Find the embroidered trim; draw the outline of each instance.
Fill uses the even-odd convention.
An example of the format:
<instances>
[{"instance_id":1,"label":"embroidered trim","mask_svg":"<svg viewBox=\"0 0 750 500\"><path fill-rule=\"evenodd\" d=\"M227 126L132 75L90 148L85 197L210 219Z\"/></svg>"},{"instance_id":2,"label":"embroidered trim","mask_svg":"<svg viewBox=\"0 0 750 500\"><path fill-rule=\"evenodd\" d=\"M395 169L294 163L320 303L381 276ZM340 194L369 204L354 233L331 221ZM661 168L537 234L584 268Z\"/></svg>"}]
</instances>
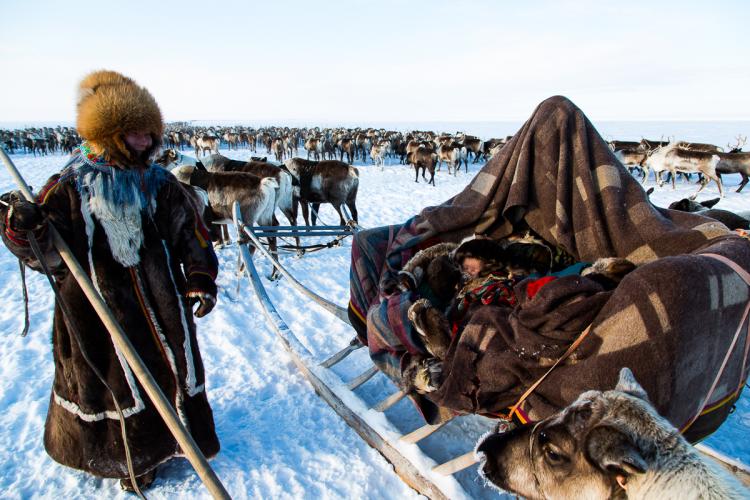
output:
<instances>
[{"instance_id":1,"label":"embroidered trim","mask_svg":"<svg viewBox=\"0 0 750 500\"><path fill-rule=\"evenodd\" d=\"M74 153L79 153L84 162L93 167L102 169L119 168L118 166L108 161L103 156L95 154L88 141L83 141Z\"/></svg>"}]
</instances>

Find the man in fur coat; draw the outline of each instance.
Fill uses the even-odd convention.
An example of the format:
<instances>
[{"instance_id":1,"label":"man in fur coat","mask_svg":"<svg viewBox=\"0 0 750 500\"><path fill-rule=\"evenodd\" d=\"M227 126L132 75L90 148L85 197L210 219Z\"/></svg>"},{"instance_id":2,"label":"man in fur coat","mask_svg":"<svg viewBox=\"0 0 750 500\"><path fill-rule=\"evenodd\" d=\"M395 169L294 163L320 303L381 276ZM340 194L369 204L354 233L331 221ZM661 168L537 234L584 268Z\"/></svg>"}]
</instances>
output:
<instances>
[{"instance_id":1,"label":"man in fur coat","mask_svg":"<svg viewBox=\"0 0 750 500\"><path fill-rule=\"evenodd\" d=\"M132 463L139 485L145 486L153 480L155 467L182 452L77 283L52 247L47 224L54 224L103 297L187 429L208 458L220 450L205 389L203 366L197 342L191 307L198 303L195 316L205 316L215 305L217 261L204 226L182 186L170 173L150 161L161 142L163 126L160 110L151 94L131 79L112 71L98 71L86 76L80 84L77 123L78 132L85 139L59 174L55 174L39 192L36 205L7 194L11 206L0 211L4 244L33 270L43 269L30 246L30 233L38 240L44 259L54 275L62 300L72 314L64 314L59 299L55 306L52 340L55 372L44 435L45 450L57 462L101 477L120 478L122 487L131 488L120 422L113 395L122 411ZM103 375L111 394L88 361Z\"/></svg>"}]
</instances>

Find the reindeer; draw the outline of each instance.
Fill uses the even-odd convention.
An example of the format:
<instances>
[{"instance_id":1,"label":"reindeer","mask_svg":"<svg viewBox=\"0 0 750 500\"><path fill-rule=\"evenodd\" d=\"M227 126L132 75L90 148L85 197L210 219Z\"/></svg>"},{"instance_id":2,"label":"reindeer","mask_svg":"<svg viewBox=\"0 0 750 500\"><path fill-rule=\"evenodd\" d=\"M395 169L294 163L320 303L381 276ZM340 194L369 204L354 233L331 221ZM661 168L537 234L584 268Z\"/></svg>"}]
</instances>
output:
<instances>
[{"instance_id":1,"label":"reindeer","mask_svg":"<svg viewBox=\"0 0 750 500\"><path fill-rule=\"evenodd\" d=\"M311 137L306 140L304 144L304 148L307 152L307 160L311 160L310 159L311 152L313 155L313 160L320 161L320 140L316 137Z\"/></svg>"},{"instance_id":2,"label":"reindeer","mask_svg":"<svg viewBox=\"0 0 750 500\"><path fill-rule=\"evenodd\" d=\"M232 207L235 200L239 202L243 220L246 225L254 225L269 226L278 225L274 212L275 208L276 192L279 186L276 180L270 177L261 178L249 173L214 173L201 170L194 166L185 165L176 168L171 171L181 183L200 188L208 193L208 204L213 215L220 219L233 218ZM277 245L276 238L271 237L269 243L272 255L277 256ZM277 275L275 268L269 278L274 279Z\"/></svg>"},{"instance_id":3,"label":"reindeer","mask_svg":"<svg viewBox=\"0 0 750 500\"><path fill-rule=\"evenodd\" d=\"M473 159L472 163L478 163L480 157L483 153L483 142L479 138L472 136L464 136L463 141L463 146L466 147L468 153L473 153Z\"/></svg>"},{"instance_id":4,"label":"reindeer","mask_svg":"<svg viewBox=\"0 0 750 500\"><path fill-rule=\"evenodd\" d=\"M358 222L358 215L356 207L356 199L359 181L359 173L356 168L340 161L311 161L300 158L293 158L284 163L290 173L297 179L298 183L295 187L295 214L297 200L301 202L303 217L307 225L310 225L310 219L308 203L312 204L312 226L316 223L317 213L321 203L331 203L339 216L341 225L345 225L346 221L343 216L340 208L343 203L348 207L354 221Z\"/></svg>"},{"instance_id":5,"label":"reindeer","mask_svg":"<svg viewBox=\"0 0 750 500\"><path fill-rule=\"evenodd\" d=\"M421 144L414 152L407 154L407 162L413 165L415 169L415 182L418 183L419 171L420 167L422 170L422 176L424 180L426 180L425 173L426 170L430 172L431 177L427 184L435 185L434 176L435 178L435 164L437 161L437 154L432 151L432 149Z\"/></svg>"},{"instance_id":6,"label":"reindeer","mask_svg":"<svg viewBox=\"0 0 750 500\"><path fill-rule=\"evenodd\" d=\"M276 138L272 140L271 147L269 153L273 152L273 153L277 162L282 162L284 158L285 152L284 140L281 138Z\"/></svg>"},{"instance_id":7,"label":"reindeer","mask_svg":"<svg viewBox=\"0 0 750 500\"><path fill-rule=\"evenodd\" d=\"M339 161L343 161L344 154L347 154L348 163L352 164L353 152L355 148L352 139L348 137L344 137L340 139L336 142L340 152L340 156Z\"/></svg>"},{"instance_id":8,"label":"reindeer","mask_svg":"<svg viewBox=\"0 0 750 500\"><path fill-rule=\"evenodd\" d=\"M204 154L218 154L219 150L220 138L214 135L204 134L199 137L195 138L195 145L194 145L196 157L200 158Z\"/></svg>"},{"instance_id":9,"label":"reindeer","mask_svg":"<svg viewBox=\"0 0 750 500\"><path fill-rule=\"evenodd\" d=\"M358 133L355 135L354 142L355 158L361 158L362 162L366 161L366 152L369 145L371 144L369 139L365 133Z\"/></svg>"},{"instance_id":10,"label":"reindeer","mask_svg":"<svg viewBox=\"0 0 750 500\"><path fill-rule=\"evenodd\" d=\"M298 147L297 146L298 143L296 135L291 135L283 138L285 151L289 158L293 157L297 152Z\"/></svg>"},{"instance_id":11,"label":"reindeer","mask_svg":"<svg viewBox=\"0 0 750 500\"><path fill-rule=\"evenodd\" d=\"M614 150L614 154L617 159L632 172L636 167L644 174L640 182L644 183L647 173L644 167L645 162L648 157L648 153L638 148L629 148L625 149Z\"/></svg>"},{"instance_id":12,"label":"reindeer","mask_svg":"<svg viewBox=\"0 0 750 500\"><path fill-rule=\"evenodd\" d=\"M750 152L743 152L742 148L747 141L747 136L743 137L738 134L737 142L734 146L728 145L729 153L717 153L720 159L716 167L717 174L720 178L721 174L725 174L738 173L742 179L740 184L736 192L740 193L750 178Z\"/></svg>"},{"instance_id":13,"label":"reindeer","mask_svg":"<svg viewBox=\"0 0 750 500\"><path fill-rule=\"evenodd\" d=\"M404 161L408 164L412 163L410 159L419 147L420 145L419 141L415 139L410 139L405 145L403 151L402 160L402 164Z\"/></svg>"},{"instance_id":14,"label":"reindeer","mask_svg":"<svg viewBox=\"0 0 750 500\"><path fill-rule=\"evenodd\" d=\"M677 172L694 173L702 173L706 178L716 181L721 197L724 196L722 183L716 172L716 167L720 159L718 154L708 152L685 149L678 147L678 143L671 143L665 146L655 149L645 162L645 166L657 172L669 171L672 175L672 185L675 190L675 178ZM702 184L691 199L695 199L697 195L705 186L707 182ZM657 180L661 180L657 173ZM660 187L664 182L660 182Z\"/></svg>"},{"instance_id":15,"label":"reindeer","mask_svg":"<svg viewBox=\"0 0 750 500\"><path fill-rule=\"evenodd\" d=\"M390 143L387 141L382 141L377 144L373 144L372 149L371 147L370 155L375 165L380 165L381 171L384 170L385 159Z\"/></svg>"},{"instance_id":16,"label":"reindeer","mask_svg":"<svg viewBox=\"0 0 750 500\"><path fill-rule=\"evenodd\" d=\"M462 148L465 152L467 150L458 143L442 143L437 150L437 156L439 163L438 170L444 161L448 164L448 173L450 176L451 168L453 168L454 177L456 175L461 163L461 156ZM466 162L466 172L468 172L468 162Z\"/></svg>"},{"instance_id":17,"label":"reindeer","mask_svg":"<svg viewBox=\"0 0 750 500\"><path fill-rule=\"evenodd\" d=\"M329 137L323 137L320 142L320 148L322 160L335 160L336 156L336 146L334 141Z\"/></svg>"},{"instance_id":18,"label":"reindeer","mask_svg":"<svg viewBox=\"0 0 750 500\"><path fill-rule=\"evenodd\" d=\"M228 145L229 150L238 149L239 140L239 136L237 133L228 131L223 134L223 139Z\"/></svg>"}]
</instances>

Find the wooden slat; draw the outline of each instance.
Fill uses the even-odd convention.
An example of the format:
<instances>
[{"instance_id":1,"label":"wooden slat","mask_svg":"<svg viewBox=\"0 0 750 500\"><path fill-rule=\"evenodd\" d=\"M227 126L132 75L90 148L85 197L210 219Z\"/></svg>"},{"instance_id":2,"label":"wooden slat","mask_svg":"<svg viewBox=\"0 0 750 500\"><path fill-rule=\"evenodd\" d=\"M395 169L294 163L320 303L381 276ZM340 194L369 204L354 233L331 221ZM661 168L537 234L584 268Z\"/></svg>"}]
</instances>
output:
<instances>
[{"instance_id":1,"label":"wooden slat","mask_svg":"<svg viewBox=\"0 0 750 500\"><path fill-rule=\"evenodd\" d=\"M347 386L350 390L354 390L366 382L375 375L378 371L377 367L371 366L368 370L356 377L347 384Z\"/></svg>"},{"instance_id":2,"label":"wooden slat","mask_svg":"<svg viewBox=\"0 0 750 500\"><path fill-rule=\"evenodd\" d=\"M383 412L387 410L397 403L403 399L407 395L402 391L397 391L378 403L373 407L376 411Z\"/></svg>"},{"instance_id":3,"label":"wooden slat","mask_svg":"<svg viewBox=\"0 0 750 500\"><path fill-rule=\"evenodd\" d=\"M454 474L477 463L478 461L473 451L472 451L436 466L432 470L436 473L445 476Z\"/></svg>"},{"instance_id":4,"label":"wooden slat","mask_svg":"<svg viewBox=\"0 0 750 500\"><path fill-rule=\"evenodd\" d=\"M348 346L331 356L324 361L319 364L325 368L329 368L337 364L347 357L350 354L356 350L362 348L363 344L355 337Z\"/></svg>"},{"instance_id":5,"label":"wooden slat","mask_svg":"<svg viewBox=\"0 0 750 500\"><path fill-rule=\"evenodd\" d=\"M434 425L428 424L418 428L411 432L401 437L400 441L408 443L416 443L426 438L444 426L448 422L446 421Z\"/></svg>"}]
</instances>

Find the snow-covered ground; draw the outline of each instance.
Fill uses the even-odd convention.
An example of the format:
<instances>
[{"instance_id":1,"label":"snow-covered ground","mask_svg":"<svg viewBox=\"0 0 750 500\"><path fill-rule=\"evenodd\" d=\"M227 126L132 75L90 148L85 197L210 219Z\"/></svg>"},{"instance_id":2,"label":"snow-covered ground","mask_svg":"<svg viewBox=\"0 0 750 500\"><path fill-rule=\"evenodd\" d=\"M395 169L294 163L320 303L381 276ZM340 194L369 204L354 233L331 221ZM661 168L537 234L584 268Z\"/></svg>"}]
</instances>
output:
<instances>
[{"instance_id":1,"label":"snow-covered ground","mask_svg":"<svg viewBox=\"0 0 750 500\"><path fill-rule=\"evenodd\" d=\"M314 392L292 363L268 327L248 282L243 278L237 293L236 246L218 251L221 269L218 279L220 289L218 306L209 316L198 320L198 337L206 369L207 389L223 450L211 463L231 495L236 498L410 498L418 496L397 477L391 466L356 435ZM43 452L42 435L53 372L50 344L53 297L44 277L33 272L28 275L31 329L26 339L18 335L23 326L23 306L17 260L5 249L0 249L0 495L4 498L57 497L74 498L125 497L114 480L99 479L56 464ZM402 222L426 206L442 202L460 191L482 165L472 165L469 172L450 178L444 169L437 174L435 187L414 183L414 171L396 162L383 170L360 165L360 188L357 202L362 227L372 227ZM354 335L346 326L298 294L283 280L265 284L280 313L310 351L322 359L343 347ZM285 253L281 262L301 281L321 295L344 306L348 300L350 240L339 247L309 254L301 258ZM706 442L727 454L750 464L750 401L746 393L721 429ZM145 493L151 498L205 498L209 496L187 461L179 460L162 467L154 486ZM40 157L13 154L12 158L29 183L37 188L66 161L59 155ZM727 196L717 207L732 210L750 210L750 187L742 194L733 193L740 177L726 176ZM440 460L465 451L465 442L432 436L426 445ZM380 374L357 391L361 398L370 405L394 389ZM680 181L676 191L657 187L651 199L660 206L691 194L697 188ZM347 379L367 366L367 354L360 350L335 370ZM687 139L726 145L735 135L720 135L708 126ZM483 488L473 469L462 474L461 480L474 496L495 495ZM412 429L418 425L404 400L392 411L405 417L400 424ZM323 206L320 217L328 224L338 220L330 206ZM14 188L9 175L0 172L0 193ZM235 159L249 159L249 150L220 152ZM715 184L701 192L700 200L718 196ZM633 139L643 133L636 123L627 125ZM470 423L452 430L452 435L472 431ZM260 273L269 275L270 265L259 258ZM620 128L615 130L618 139L630 139Z\"/></svg>"}]
</instances>

